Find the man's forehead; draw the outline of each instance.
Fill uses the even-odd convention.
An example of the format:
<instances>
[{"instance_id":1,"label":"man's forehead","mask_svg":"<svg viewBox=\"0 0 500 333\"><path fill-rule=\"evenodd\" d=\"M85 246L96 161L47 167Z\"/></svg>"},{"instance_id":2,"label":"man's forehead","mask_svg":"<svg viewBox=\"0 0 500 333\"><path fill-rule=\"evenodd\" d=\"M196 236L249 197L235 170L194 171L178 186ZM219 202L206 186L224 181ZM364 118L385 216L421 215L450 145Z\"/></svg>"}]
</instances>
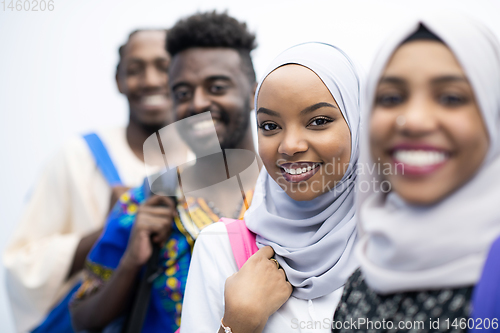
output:
<instances>
[{"instance_id":1,"label":"man's forehead","mask_svg":"<svg viewBox=\"0 0 500 333\"><path fill-rule=\"evenodd\" d=\"M186 78L194 76L198 78L203 78L220 75L233 76L241 73L241 59L239 53L235 49L222 47L218 48L200 48L202 47L188 49L179 53L173 57L171 69L171 79L177 78Z\"/></svg>"},{"instance_id":2,"label":"man's forehead","mask_svg":"<svg viewBox=\"0 0 500 333\"><path fill-rule=\"evenodd\" d=\"M124 56L135 56L143 52L148 52L155 51L155 53L160 53L166 55L165 46L166 32L159 30L148 30L146 31L140 31L131 36L124 49Z\"/></svg>"}]
</instances>

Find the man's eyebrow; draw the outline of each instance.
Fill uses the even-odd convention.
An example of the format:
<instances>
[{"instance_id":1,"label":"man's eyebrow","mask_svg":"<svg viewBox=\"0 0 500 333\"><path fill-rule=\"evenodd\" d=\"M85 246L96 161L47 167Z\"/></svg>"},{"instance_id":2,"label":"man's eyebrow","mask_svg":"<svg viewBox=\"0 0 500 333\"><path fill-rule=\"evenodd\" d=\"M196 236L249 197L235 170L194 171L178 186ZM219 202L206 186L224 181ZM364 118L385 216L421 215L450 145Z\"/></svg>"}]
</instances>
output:
<instances>
[{"instance_id":1,"label":"man's eyebrow","mask_svg":"<svg viewBox=\"0 0 500 333\"><path fill-rule=\"evenodd\" d=\"M223 80L226 81L232 81L232 80L229 76L223 75L212 75L208 77L204 80L207 81Z\"/></svg>"},{"instance_id":2,"label":"man's eyebrow","mask_svg":"<svg viewBox=\"0 0 500 333\"><path fill-rule=\"evenodd\" d=\"M169 63L170 59L167 57L158 57L154 59L154 62L163 62L168 61Z\"/></svg>"},{"instance_id":3,"label":"man's eyebrow","mask_svg":"<svg viewBox=\"0 0 500 333\"><path fill-rule=\"evenodd\" d=\"M300 112L300 115L304 115L312 112L320 108L327 107L333 108L337 109L338 108L334 105L326 102L321 102L307 107Z\"/></svg>"},{"instance_id":4,"label":"man's eyebrow","mask_svg":"<svg viewBox=\"0 0 500 333\"><path fill-rule=\"evenodd\" d=\"M149 62L149 60L145 60L142 58L138 58L132 57L125 60L129 63L141 63L141 64ZM153 62L162 62L169 61L169 58L167 57L157 57L151 60Z\"/></svg>"},{"instance_id":5,"label":"man's eyebrow","mask_svg":"<svg viewBox=\"0 0 500 333\"><path fill-rule=\"evenodd\" d=\"M277 112L266 108L260 107L256 112L256 114L263 113L272 116L276 117L280 117L281 119L281 115Z\"/></svg>"},{"instance_id":6,"label":"man's eyebrow","mask_svg":"<svg viewBox=\"0 0 500 333\"><path fill-rule=\"evenodd\" d=\"M142 64L146 62L143 59L139 58L129 58L125 60L127 61L125 62L130 63L140 63Z\"/></svg>"},{"instance_id":7,"label":"man's eyebrow","mask_svg":"<svg viewBox=\"0 0 500 333\"><path fill-rule=\"evenodd\" d=\"M191 85L185 82L181 82L183 81L176 83L171 87L171 90L174 90L180 87L191 87Z\"/></svg>"},{"instance_id":8,"label":"man's eyebrow","mask_svg":"<svg viewBox=\"0 0 500 333\"><path fill-rule=\"evenodd\" d=\"M467 83L469 81L464 76L452 75L445 75L447 76L443 76L432 79L431 82L433 84L439 84L455 82L463 82Z\"/></svg>"}]
</instances>

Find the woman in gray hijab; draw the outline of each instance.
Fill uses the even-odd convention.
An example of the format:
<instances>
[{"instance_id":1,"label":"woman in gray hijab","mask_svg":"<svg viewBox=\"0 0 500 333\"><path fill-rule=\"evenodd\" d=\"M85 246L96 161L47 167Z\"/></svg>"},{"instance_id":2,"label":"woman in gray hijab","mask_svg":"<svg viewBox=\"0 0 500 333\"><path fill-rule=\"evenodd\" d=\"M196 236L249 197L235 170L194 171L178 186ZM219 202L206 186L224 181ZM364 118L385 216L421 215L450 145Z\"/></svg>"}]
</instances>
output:
<instances>
[{"instance_id":1,"label":"woman in gray hijab","mask_svg":"<svg viewBox=\"0 0 500 333\"><path fill-rule=\"evenodd\" d=\"M238 271L225 227L221 222L203 230L194 249L186 290L182 316L181 332L235 332L296 332L320 320L321 324L317 332L328 332L336 305L340 298L345 281L358 265L351 254L357 237L354 202L360 119L360 80L358 72L351 60L343 51L331 45L320 43L304 43L286 50L275 59L256 90L255 105L259 130L259 153L265 166L258 179L252 203L244 218L248 229L254 233L259 250Z\"/></svg>"},{"instance_id":2,"label":"woman in gray hijab","mask_svg":"<svg viewBox=\"0 0 500 333\"><path fill-rule=\"evenodd\" d=\"M361 266L349 279L340 305L335 316L334 325L337 331L350 332L355 329L349 323L357 323L356 332L409 332L464 332L470 329L498 326L498 318L488 323L469 318L472 291L479 278L489 248L500 232L500 208L498 204L500 193L500 122L500 46L494 34L480 22L458 13L446 11L427 15L408 22L386 41L374 62L368 83L369 106L365 118L369 124L364 135L360 164L370 166L387 164L395 167L392 173L360 175L360 190L365 183L386 182L390 191L360 191L358 216L360 240L356 247L356 254Z\"/></svg>"}]
</instances>

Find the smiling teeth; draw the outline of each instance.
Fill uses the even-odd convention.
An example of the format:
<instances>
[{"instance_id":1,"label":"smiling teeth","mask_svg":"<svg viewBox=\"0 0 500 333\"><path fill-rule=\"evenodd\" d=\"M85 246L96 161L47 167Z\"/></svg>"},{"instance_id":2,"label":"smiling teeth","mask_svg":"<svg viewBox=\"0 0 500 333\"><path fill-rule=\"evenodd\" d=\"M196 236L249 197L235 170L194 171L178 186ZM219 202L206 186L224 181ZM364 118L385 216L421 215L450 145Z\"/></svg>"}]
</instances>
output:
<instances>
[{"instance_id":1,"label":"smiling teeth","mask_svg":"<svg viewBox=\"0 0 500 333\"><path fill-rule=\"evenodd\" d=\"M412 150L399 150L394 153L394 157L397 161L411 166L424 167L438 164L442 162L447 159L447 155L445 153L436 151Z\"/></svg>"},{"instance_id":2,"label":"smiling teeth","mask_svg":"<svg viewBox=\"0 0 500 333\"><path fill-rule=\"evenodd\" d=\"M154 95L150 96L146 96L142 98L142 103L149 106L158 106L163 105L166 101L166 97L163 95Z\"/></svg>"},{"instance_id":3,"label":"smiling teeth","mask_svg":"<svg viewBox=\"0 0 500 333\"><path fill-rule=\"evenodd\" d=\"M285 172L292 175L301 174L312 170L320 165L320 163L316 163L312 166L311 166L300 168L291 169L285 168L281 168L285 170Z\"/></svg>"},{"instance_id":4,"label":"smiling teeth","mask_svg":"<svg viewBox=\"0 0 500 333\"><path fill-rule=\"evenodd\" d=\"M204 130L212 127L213 128L216 123L216 120L203 120L205 121L201 121L194 124L193 127L194 130Z\"/></svg>"}]
</instances>

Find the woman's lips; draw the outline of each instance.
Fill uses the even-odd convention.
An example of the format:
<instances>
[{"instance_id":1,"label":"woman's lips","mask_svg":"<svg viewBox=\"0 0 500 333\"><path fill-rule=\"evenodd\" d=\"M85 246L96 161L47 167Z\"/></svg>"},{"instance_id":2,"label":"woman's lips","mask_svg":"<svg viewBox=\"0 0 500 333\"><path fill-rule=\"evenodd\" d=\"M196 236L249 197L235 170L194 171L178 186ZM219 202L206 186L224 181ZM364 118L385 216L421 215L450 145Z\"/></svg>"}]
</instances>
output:
<instances>
[{"instance_id":1,"label":"woman's lips","mask_svg":"<svg viewBox=\"0 0 500 333\"><path fill-rule=\"evenodd\" d=\"M418 148L397 148L393 150L391 155L395 165L396 172L406 176L426 176L434 172L444 166L449 159L449 153L439 149L431 147L422 147Z\"/></svg>"},{"instance_id":2,"label":"woman's lips","mask_svg":"<svg viewBox=\"0 0 500 333\"><path fill-rule=\"evenodd\" d=\"M318 171L319 171L319 167L321 163L313 162L297 162L293 163L286 163L279 165L282 174L284 179L289 182L296 183L308 180L310 178Z\"/></svg>"}]
</instances>

